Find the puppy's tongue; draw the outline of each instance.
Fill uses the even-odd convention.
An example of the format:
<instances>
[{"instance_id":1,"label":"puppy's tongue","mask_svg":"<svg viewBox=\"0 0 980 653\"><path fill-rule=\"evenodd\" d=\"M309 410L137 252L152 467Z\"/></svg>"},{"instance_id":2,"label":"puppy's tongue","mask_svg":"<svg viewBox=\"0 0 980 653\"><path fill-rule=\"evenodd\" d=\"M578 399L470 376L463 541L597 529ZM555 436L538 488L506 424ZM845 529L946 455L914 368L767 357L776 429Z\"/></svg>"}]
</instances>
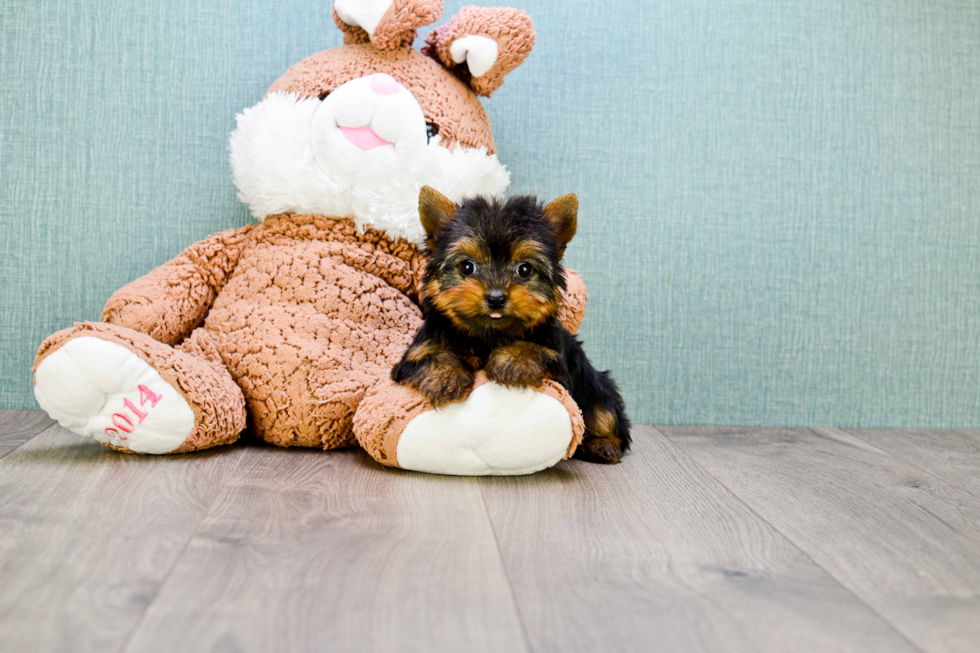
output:
<instances>
[{"instance_id":1,"label":"puppy's tongue","mask_svg":"<svg viewBox=\"0 0 980 653\"><path fill-rule=\"evenodd\" d=\"M493 319L498 319L502 317L502 313L498 312L494 312L489 314L489 316Z\"/></svg>"}]
</instances>

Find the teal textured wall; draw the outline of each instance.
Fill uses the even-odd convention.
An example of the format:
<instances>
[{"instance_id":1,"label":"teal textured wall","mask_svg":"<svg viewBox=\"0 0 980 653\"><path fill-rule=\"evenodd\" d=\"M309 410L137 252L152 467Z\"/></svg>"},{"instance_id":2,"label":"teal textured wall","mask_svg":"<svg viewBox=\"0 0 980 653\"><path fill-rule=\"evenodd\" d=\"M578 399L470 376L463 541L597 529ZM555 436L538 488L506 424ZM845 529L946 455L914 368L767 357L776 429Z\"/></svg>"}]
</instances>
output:
<instances>
[{"instance_id":1,"label":"teal textured wall","mask_svg":"<svg viewBox=\"0 0 980 653\"><path fill-rule=\"evenodd\" d=\"M553 196L574 190L581 198L580 231L567 256L588 282L591 298L582 336L598 365L614 369L637 422L881 426L980 426L980 5L973 0L884 0L873 4L813 0L685 0L629 2L511 0L534 18L540 39L532 56L486 104L503 158L514 174L513 191ZM43 337L78 320L96 319L111 292L208 234L248 222L231 183L225 148L237 111L256 102L270 83L294 61L341 42L325 0L5 0L0 6L0 407L34 407L28 367ZM449 1L447 16L465 3Z\"/></svg>"}]
</instances>

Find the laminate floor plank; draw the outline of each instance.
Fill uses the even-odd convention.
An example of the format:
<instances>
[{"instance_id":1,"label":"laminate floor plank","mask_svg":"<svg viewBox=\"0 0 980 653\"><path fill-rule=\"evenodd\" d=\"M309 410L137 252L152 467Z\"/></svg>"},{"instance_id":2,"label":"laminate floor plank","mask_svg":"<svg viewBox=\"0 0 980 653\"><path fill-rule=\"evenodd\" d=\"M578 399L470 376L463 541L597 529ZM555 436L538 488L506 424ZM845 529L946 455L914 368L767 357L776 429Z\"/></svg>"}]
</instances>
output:
<instances>
[{"instance_id":1,"label":"laminate floor plank","mask_svg":"<svg viewBox=\"0 0 980 653\"><path fill-rule=\"evenodd\" d=\"M232 447L184 456L155 457L121 454L74 435L56 424L0 460L0 651L117 651L134 627L204 517L212 499L218 494L225 471L233 468L242 452Z\"/></svg>"},{"instance_id":2,"label":"laminate floor plank","mask_svg":"<svg viewBox=\"0 0 980 653\"><path fill-rule=\"evenodd\" d=\"M0 458L2 458L38 434L55 424L55 421L50 418L42 410L0 410Z\"/></svg>"},{"instance_id":3,"label":"laminate floor plank","mask_svg":"<svg viewBox=\"0 0 980 653\"><path fill-rule=\"evenodd\" d=\"M847 433L885 451L907 463L920 467L937 476L970 492L975 498L980 499L980 430L961 430L892 429L888 430L862 429L843 429Z\"/></svg>"},{"instance_id":4,"label":"laminate floor plank","mask_svg":"<svg viewBox=\"0 0 980 653\"><path fill-rule=\"evenodd\" d=\"M837 579L925 651L975 653L980 645L980 502L963 489L841 431L773 428L658 427L670 440Z\"/></svg>"},{"instance_id":5,"label":"laminate floor plank","mask_svg":"<svg viewBox=\"0 0 980 653\"><path fill-rule=\"evenodd\" d=\"M630 651L685 653L695 651L758 652L815 651L892 652L917 650L901 634L651 427L634 427L635 447L621 465L604 466L572 461L530 477L482 479L483 493L531 646L535 652Z\"/></svg>"},{"instance_id":6,"label":"laminate floor plank","mask_svg":"<svg viewBox=\"0 0 980 653\"><path fill-rule=\"evenodd\" d=\"M426 475L382 468L359 450L323 451L268 448L250 454L217 500L125 650L131 653L146 651L290 651L408 651L433 652L526 651L525 640L476 479Z\"/></svg>"}]
</instances>

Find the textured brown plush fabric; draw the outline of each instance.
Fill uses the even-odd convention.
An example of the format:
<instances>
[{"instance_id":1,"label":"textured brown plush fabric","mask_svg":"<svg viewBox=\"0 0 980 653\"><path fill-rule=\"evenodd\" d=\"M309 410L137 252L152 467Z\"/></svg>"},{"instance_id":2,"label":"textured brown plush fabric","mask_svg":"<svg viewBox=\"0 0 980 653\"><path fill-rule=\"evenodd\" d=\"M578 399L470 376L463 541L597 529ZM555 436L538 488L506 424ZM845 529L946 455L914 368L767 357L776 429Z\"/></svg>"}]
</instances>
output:
<instances>
[{"instance_id":1,"label":"textured brown plush fabric","mask_svg":"<svg viewBox=\"0 0 980 653\"><path fill-rule=\"evenodd\" d=\"M586 303L588 298L587 291L583 280L574 270L566 269L567 287L560 304L558 317L563 326L573 334L577 333L585 316L586 310Z\"/></svg>"},{"instance_id":2,"label":"textured brown plush fabric","mask_svg":"<svg viewBox=\"0 0 980 653\"><path fill-rule=\"evenodd\" d=\"M181 341L202 323L218 293L235 267L252 226L231 230L216 234L190 247L177 257L114 293L103 309L102 321L123 326L148 335L161 342L172 345Z\"/></svg>"},{"instance_id":3,"label":"textured brown plush fabric","mask_svg":"<svg viewBox=\"0 0 980 653\"><path fill-rule=\"evenodd\" d=\"M294 65L272 85L268 92L290 92L305 97L323 97L346 82L380 71L389 74L413 94L421 107L426 121L438 125L443 142L450 147L456 142L468 147L486 147L491 154L496 152L495 144L485 112L477 96L457 77L448 73L439 63L413 49L379 50L367 42L324 51L311 56Z\"/></svg>"},{"instance_id":4,"label":"textured brown plush fabric","mask_svg":"<svg viewBox=\"0 0 980 653\"><path fill-rule=\"evenodd\" d=\"M411 45L417 35L418 28L435 22L442 14L444 10L444 0L394 0L371 36L371 42L377 47L383 49L390 49Z\"/></svg>"},{"instance_id":5,"label":"textured brown plush fabric","mask_svg":"<svg viewBox=\"0 0 980 653\"><path fill-rule=\"evenodd\" d=\"M349 220L328 219L317 216L273 216L256 228L233 276L211 310L204 327L213 334L224 361L245 394L259 436L279 446L317 446L329 449L354 444L351 420L365 390L391 371L420 323L420 311L414 303L415 281L421 268L418 250L404 241L394 242L373 229L360 235Z\"/></svg>"},{"instance_id":6,"label":"textured brown plush fabric","mask_svg":"<svg viewBox=\"0 0 980 653\"><path fill-rule=\"evenodd\" d=\"M432 409L431 405L422 395L408 387L396 384L388 377L380 379L364 397L353 424L354 432L360 445L376 460L385 466L398 467L396 451L399 436L410 421L422 413Z\"/></svg>"},{"instance_id":7,"label":"textured brown plush fabric","mask_svg":"<svg viewBox=\"0 0 980 653\"><path fill-rule=\"evenodd\" d=\"M488 97L504 83L504 77L522 63L532 50L536 37L531 19L523 11L507 8L484 8L469 6L464 8L446 24L432 31L427 37L422 53L437 59L467 82L475 93ZM486 36L497 42L498 57L492 68L481 77L472 77L464 64L455 64L449 49L453 42L468 35Z\"/></svg>"}]
</instances>

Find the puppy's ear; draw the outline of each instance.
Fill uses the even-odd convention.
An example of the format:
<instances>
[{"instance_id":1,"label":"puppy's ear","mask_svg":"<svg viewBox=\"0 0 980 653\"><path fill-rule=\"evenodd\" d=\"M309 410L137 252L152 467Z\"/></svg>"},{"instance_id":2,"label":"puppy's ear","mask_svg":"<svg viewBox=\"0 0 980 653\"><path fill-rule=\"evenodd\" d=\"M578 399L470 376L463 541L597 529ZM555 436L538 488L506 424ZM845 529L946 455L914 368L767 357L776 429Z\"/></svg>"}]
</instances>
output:
<instances>
[{"instance_id":1,"label":"puppy's ear","mask_svg":"<svg viewBox=\"0 0 980 653\"><path fill-rule=\"evenodd\" d=\"M428 186L423 186L420 191L419 206L419 213L422 225L427 235L429 245L431 249L438 237L446 230L447 226L455 216L458 209L457 205L436 190Z\"/></svg>"},{"instance_id":2,"label":"puppy's ear","mask_svg":"<svg viewBox=\"0 0 980 653\"><path fill-rule=\"evenodd\" d=\"M550 202L544 209L543 217L552 227L560 243L560 253L562 256L567 245L575 235L577 228L577 219L578 203L577 196L573 194L566 194Z\"/></svg>"}]
</instances>

